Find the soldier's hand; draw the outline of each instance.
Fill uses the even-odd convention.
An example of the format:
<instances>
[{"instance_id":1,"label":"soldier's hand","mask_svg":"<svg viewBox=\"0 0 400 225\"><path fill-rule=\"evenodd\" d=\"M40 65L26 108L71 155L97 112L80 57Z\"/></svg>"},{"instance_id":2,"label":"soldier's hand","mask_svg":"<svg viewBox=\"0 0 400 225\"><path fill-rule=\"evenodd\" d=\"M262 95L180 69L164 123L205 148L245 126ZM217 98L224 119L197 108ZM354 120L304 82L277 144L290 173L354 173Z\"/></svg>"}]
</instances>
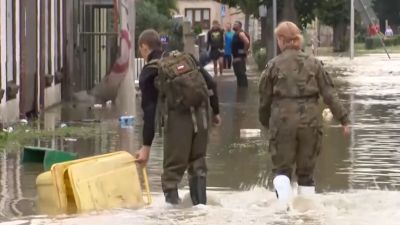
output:
<instances>
[{"instance_id":1,"label":"soldier's hand","mask_svg":"<svg viewBox=\"0 0 400 225\"><path fill-rule=\"evenodd\" d=\"M149 159L150 151L150 146L142 146L142 148L135 154L136 162L143 166L147 166L146 165Z\"/></svg>"},{"instance_id":2,"label":"soldier's hand","mask_svg":"<svg viewBox=\"0 0 400 225\"><path fill-rule=\"evenodd\" d=\"M215 126L220 126L222 122L222 120L219 114L215 115L214 114L212 121Z\"/></svg>"},{"instance_id":3,"label":"soldier's hand","mask_svg":"<svg viewBox=\"0 0 400 225\"><path fill-rule=\"evenodd\" d=\"M349 136L351 132L351 131L348 125L344 125L343 128L343 132L345 136Z\"/></svg>"}]
</instances>

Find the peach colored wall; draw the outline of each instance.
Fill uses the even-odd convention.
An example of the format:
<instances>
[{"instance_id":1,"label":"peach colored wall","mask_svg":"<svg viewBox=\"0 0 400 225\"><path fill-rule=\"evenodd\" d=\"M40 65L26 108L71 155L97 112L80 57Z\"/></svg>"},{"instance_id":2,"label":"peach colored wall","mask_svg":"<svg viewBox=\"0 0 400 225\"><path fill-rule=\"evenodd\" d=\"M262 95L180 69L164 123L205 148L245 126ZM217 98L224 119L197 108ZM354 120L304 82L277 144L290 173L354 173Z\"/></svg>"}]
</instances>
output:
<instances>
[{"instance_id":1,"label":"peach colored wall","mask_svg":"<svg viewBox=\"0 0 400 225\"><path fill-rule=\"evenodd\" d=\"M232 22L232 23L236 20L242 20L243 23L244 17L244 16L240 11L240 10L234 8L230 8L226 11L226 15L222 20L221 17L221 4L212 0L178 0L178 10L179 10L178 14L184 16L185 14L185 9L188 8L210 8L210 23L214 20L222 21L225 25L226 22ZM239 12L239 14L236 13Z\"/></svg>"}]
</instances>

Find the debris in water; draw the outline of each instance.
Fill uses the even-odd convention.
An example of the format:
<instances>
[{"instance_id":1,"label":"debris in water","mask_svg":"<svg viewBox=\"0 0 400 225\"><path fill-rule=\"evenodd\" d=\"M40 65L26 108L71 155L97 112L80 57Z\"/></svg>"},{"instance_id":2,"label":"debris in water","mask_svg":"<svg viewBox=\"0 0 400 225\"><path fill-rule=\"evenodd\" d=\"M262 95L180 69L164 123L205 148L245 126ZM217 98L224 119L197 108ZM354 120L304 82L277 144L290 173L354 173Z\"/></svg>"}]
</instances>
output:
<instances>
[{"instance_id":1,"label":"debris in water","mask_svg":"<svg viewBox=\"0 0 400 225\"><path fill-rule=\"evenodd\" d=\"M121 128L125 128L132 127L134 123L134 116L121 116L119 120Z\"/></svg>"},{"instance_id":2,"label":"debris in water","mask_svg":"<svg viewBox=\"0 0 400 225\"><path fill-rule=\"evenodd\" d=\"M14 131L13 127L8 127L7 129L3 129L3 132L10 133L12 133Z\"/></svg>"},{"instance_id":3,"label":"debris in water","mask_svg":"<svg viewBox=\"0 0 400 225\"><path fill-rule=\"evenodd\" d=\"M26 220L20 220L16 221L12 221L1 223L3 225L20 225L29 224L30 221Z\"/></svg>"},{"instance_id":4,"label":"debris in water","mask_svg":"<svg viewBox=\"0 0 400 225\"><path fill-rule=\"evenodd\" d=\"M322 115L323 119L326 121L331 121L333 117L333 115L330 109L328 108L327 108L323 110Z\"/></svg>"},{"instance_id":5,"label":"debris in water","mask_svg":"<svg viewBox=\"0 0 400 225\"><path fill-rule=\"evenodd\" d=\"M241 129L240 132L240 137L243 138L251 138L260 137L261 135L261 130L259 129Z\"/></svg>"},{"instance_id":6,"label":"debris in water","mask_svg":"<svg viewBox=\"0 0 400 225\"><path fill-rule=\"evenodd\" d=\"M103 107L102 104L94 104L94 106L92 107L97 108L102 108Z\"/></svg>"},{"instance_id":7,"label":"debris in water","mask_svg":"<svg viewBox=\"0 0 400 225\"><path fill-rule=\"evenodd\" d=\"M106 106L109 107L112 105L112 101L110 100L106 102Z\"/></svg>"},{"instance_id":8,"label":"debris in water","mask_svg":"<svg viewBox=\"0 0 400 225\"><path fill-rule=\"evenodd\" d=\"M20 122L21 124L26 125L28 124L28 121L25 119L21 119Z\"/></svg>"},{"instance_id":9,"label":"debris in water","mask_svg":"<svg viewBox=\"0 0 400 225\"><path fill-rule=\"evenodd\" d=\"M65 138L65 141L70 142L75 142L78 140L75 138Z\"/></svg>"}]
</instances>

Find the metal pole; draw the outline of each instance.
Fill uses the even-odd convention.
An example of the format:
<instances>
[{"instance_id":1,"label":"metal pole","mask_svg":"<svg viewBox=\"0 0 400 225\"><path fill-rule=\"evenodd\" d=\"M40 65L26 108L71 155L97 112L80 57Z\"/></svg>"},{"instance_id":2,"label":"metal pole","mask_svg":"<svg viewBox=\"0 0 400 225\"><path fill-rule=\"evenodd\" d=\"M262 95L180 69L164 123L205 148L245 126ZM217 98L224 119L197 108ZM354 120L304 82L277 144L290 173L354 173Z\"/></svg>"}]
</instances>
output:
<instances>
[{"instance_id":1,"label":"metal pole","mask_svg":"<svg viewBox=\"0 0 400 225\"><path fill-rule=\"evenodd\" d=\"M277 1L275 0L273 0L273 31L277 26ZM273 38L274 52L274 58L277 54L277 41L275 37Z\"/></svg>"},{"instance_id":2,"label":"metal pole","mask_svg":"<svg viewBox=\"0 0 400 225\"><path fill-rule=\"evenodd\" d=\"M350 28L350 59L354 59L354 32L355 28L354 7L354 0L351 0L351 7L350 9L351 13L350 17L351 21Z\"/></svg>"}]
</instances>

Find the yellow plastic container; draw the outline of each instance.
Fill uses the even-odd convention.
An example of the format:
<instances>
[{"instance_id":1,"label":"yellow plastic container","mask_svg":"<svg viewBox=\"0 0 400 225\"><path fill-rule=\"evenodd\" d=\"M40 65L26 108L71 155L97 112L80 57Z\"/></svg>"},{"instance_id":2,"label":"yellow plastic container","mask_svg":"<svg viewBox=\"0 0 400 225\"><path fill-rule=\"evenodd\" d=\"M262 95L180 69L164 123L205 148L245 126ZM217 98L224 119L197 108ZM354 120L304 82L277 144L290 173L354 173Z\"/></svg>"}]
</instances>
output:
<instances>
[{"instance_id":1,"label":"yellow plastic container","mask_svg":"<svg viewBox=\"0 0 400 225\"><path fill-rule=\"evenodd\" d=\"M143 179L147 197L147 202L144 201L142 191L141 184L134 157L127 152L121 151L103 155L76 160L63 163L54 164L49 172L45 172L37 177L38 201L38 207L40 212L52 215L66 213L80 213L95 210L101 210L115 208L129 207L137 208L151 203L151 198L147 178L146 170L143 168Z\"/></svg>"}]
</instances>

